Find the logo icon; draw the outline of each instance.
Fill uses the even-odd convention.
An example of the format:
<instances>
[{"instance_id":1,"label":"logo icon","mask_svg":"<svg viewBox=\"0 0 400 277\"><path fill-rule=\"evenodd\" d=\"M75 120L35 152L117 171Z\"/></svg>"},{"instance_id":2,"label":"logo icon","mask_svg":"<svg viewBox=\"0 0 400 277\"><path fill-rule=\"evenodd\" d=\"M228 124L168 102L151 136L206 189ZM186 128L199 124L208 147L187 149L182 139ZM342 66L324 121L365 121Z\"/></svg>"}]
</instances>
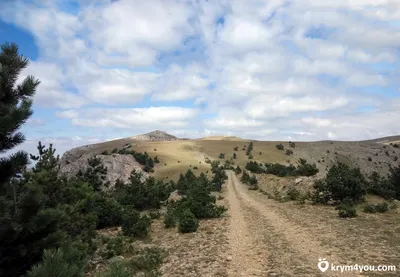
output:
<instances>
[{"instance_id":1,"label":"logo icon","mask_svg":"<svg viewBox=\"0 0 400 277\"><path fill-rule=\"evenodd\" d=\"M329 267L329 262L325 260L327 259L323 258L320 258L318 264L317 263L318 268L322 271L320 272L325 272Z\"/></svg>"}]
</instances>

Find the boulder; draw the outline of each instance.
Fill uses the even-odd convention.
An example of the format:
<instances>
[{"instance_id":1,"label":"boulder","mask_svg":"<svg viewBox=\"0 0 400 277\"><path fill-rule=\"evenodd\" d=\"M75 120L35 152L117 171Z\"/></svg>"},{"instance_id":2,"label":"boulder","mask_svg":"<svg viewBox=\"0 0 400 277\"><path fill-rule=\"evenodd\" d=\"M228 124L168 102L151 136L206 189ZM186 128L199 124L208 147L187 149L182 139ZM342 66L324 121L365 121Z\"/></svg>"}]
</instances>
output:
<instances>
[{"instance_id":1,"label":"boulder","mask_svg":"<svg viewBox=\"0 0 400 277\"><path fill-rule=\"evenodd\" d=\"M173 202L178 201L182 199L182 197L178 192L178 190L174 190L176 191L171 192L167 201L167 202L171 203L169 202Z\"/></svg>"}]
</instances>

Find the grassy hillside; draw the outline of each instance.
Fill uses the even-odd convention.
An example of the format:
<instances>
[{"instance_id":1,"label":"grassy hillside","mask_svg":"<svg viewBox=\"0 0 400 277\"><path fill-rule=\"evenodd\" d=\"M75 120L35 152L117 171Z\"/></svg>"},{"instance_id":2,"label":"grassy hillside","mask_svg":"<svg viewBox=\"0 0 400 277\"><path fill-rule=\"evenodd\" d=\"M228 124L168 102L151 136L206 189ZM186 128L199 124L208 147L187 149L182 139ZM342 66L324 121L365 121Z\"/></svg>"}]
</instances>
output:
<instances>
[{"instance_id":1,"label":"grassy hillside","mask_svg":"<svg viewBox=\"0 0 400 277\"><path fill-rule=\"evenodd\" d=\"M299 158L303 158L312 163L316 163L321 175L325 174L327 167L338 161L355 166L359 166L364 173L368 174L375 170L384 174L388 172L389 166L397 164L397 158L400 154L400 149L390 144L392 140L383 138L372 141L349 142L341 141L297 142L292 148L288 142L268 141L253 141L252 160L261 163L290 163L295 164ZM189 168L198 167L193 171L197 173L210 171L210 166L204 162L206 158L223 162L232 158L236 152L235 164L243 167L250 159L245 153L250 141L237 138L233 140L225 137L212 137L192 140L158 141L141 141L130 139L121 139L92 145L88 147L83 147L75 151L77 156L86 152L100 153L105 150L110 151L115 148L121 148L128 145L138 152L148 152L151 157L158 156L160 163L156 164L153 175L158 178L166 178L175 180ZM284 145L284 150L279 150L275 147L278 143ZM294 152L290 155L286 155L287 148ZM225 158L219 159L220 153L225 154ZM393 137L394 141L399 138ZM233 150L237 146L237 151Z\"/></svg>"}]
</instances>

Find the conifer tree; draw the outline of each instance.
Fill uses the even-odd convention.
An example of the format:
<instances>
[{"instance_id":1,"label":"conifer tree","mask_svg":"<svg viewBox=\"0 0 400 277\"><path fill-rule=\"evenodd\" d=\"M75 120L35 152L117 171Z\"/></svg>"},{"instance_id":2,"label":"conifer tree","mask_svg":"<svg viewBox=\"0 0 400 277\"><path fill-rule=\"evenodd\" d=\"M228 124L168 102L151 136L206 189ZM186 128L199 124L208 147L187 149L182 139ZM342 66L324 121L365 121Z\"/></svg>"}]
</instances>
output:
<instances>
[{"instance_id":1,"label":"conifer tree","mask_svg":"<svg viewBox=\"0 0 400 277\"><path fill-rule=\"evenodd\" d=\"M6 43L1 46L0 59L0 154L5 153L25 141L24 135L18 131L20 128L33 113L31 109L33 96L40 82L32 76L26 77L20 84L16 84L19 75L23 69L27 67L29 62L27 58L19 54L17 45ZM19 151L9 156L0 160L0 189L3 190L4 186L9 180L23 169L28 163L28 156L25 152Z\"/></svg>"}]
</instances>

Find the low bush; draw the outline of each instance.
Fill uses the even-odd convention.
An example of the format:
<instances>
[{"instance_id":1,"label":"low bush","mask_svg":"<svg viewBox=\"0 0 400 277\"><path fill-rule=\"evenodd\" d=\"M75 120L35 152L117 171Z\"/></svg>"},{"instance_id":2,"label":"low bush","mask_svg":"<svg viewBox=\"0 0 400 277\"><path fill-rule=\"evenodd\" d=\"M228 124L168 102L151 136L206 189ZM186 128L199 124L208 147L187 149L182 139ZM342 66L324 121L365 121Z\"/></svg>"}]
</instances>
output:
<instances>
[{"instance_id":1,"label":"low bush","mask_svg":"<svg viewBox=\"0 0 400 277\"><path fill-rule=\"evenodd\" d=\"M295 201L299 199L300 199L301 194L299 190L294 187L291 187L287 192L287 194L289 198L291 201Z\"/></svg>"},{"instance_id":2,"label":"low bush","mask_svg":"<svg viewBox=\"0 0 400 277\"><path fill-rule=\"evenodd\" d=\"M235 174L237 174L237 175L241 173L242 171L240 167L238 165L235 169Z\"/></svg>"},{"instance_id":3,"label":"low bush","mask_svg":"<svg viewBox=\"0 0 400 277\"><path fill-rule=\"evenodd\" d=\"M264 171L265 170L261 167L260 167L258 163L254 161L251 161L246 164L245 168L253 173L263 173Z\"/></svg>"},{"instance_id":4,"label":"low bush","mask_svg":"<svg viewBox=\"0 0 400 277\"><path fill-rule=\"evenodd\" d=\"M149 217L152 219L159 219L161 217L161 213L158 211L152 211L149 213Z\"/></svg>"},{"instance_id":5,"label":"low bush","mask_svg":"<svg viewBox=\"0 0 400 277\"><path fill-rule=\"evenodd\" d=\"M325 179L319 180L313 185L316 190L314 201L321 203L327 203L330 201L341 202L346 199L356 202L362 200L366 192L366 181L359 168L351 168L343 163L339 163L334 165L329 169Z\"/></svg>"},{"instance_id":6,"label":"low bush","mask_svg":"<svg viewBox=\"0 0 400 277\"><path fill-rule=\"evenodd\" d=\"M127 209L127 210L123 212L125 213L123 218L122 227L122 231L125 236L138 237L143 237L148 235L150 226L151 224L151 220L148 216L144 215L140 215L140 213L132 209Z\"/></svg>"},{"instance_id":7,"label":"low bush","mask_svg":"<svg viewBox=\"0 0 400 277\"><path fill-rule=\"evenodd\" d=\"M289 156L293 154L293 151L289 149L287 149L285 153L285 154Z\"/></svg>"},{"instance_id":8,"label":"low bush","mask_svg":"<svg viewBox=\"0 0 400 277\"><path fill-rule=\"evenodd\" d=\"M107 237L106 247L101 251L100 250L100 254L103 258L108 259L123 254L124 248L124 241L123 236L117 235L119 236L113 237Z\"/></svg>"},{"instance_id":9,"label":"low bush","mask_svg":"<svg viewBox=\"0 0 400 277\"><path fill-rule=\"evenodd\" d=\"M344 218L352 218L357 216L357 214L356 210L354 206L343 206L339 209L338 213L339 217Z\"/></svg>"},{"instance_id":10,"label":"low bush","mask_svg":"<svg viewBox=\"0 0 400 277\"><path fill-rule=\"evenodd\" d=\"M390 179L383 177L378 173L374 171L371 174L368 178L367 187L367 192L384 198L385 199L392 199L396 197L396 192L395 188L390 180Z\"/></svg>"},{"instance_id":11,"label":"low bush","mask_svg":"<svg viewBox=\"0 0 400 277\"><path fill-rule=\"evenodd\" d=\"M312 176L318 173L319 171L315 164L310 164L304 159L299 159L297 168L295 172L295 175L304 176Z\"/></svg>"},{"instance_id":12,"label":"low bush","mask_svg":"<svg viewBox=\"0 0 400 277\"><path fill-rule=\"evenodd\" d=\"M195 232L197 229L199 225L199 221L198 220L192 212L188 209L187 209L181 213L178 219L178 228L179 232L184 233L188 233Z\"/></svg>"},{"instance_id":13,"label":"low bush","mask_svg":"<svg viewBox=\"0 0 400 277\"><path fill-rule=\"evenodd\" d=\"M385 203L380 203L375 205L375 208L378 213L383 213L389 211L389 206L388 204L384 202Z\"/></svg>"},{"instance_id":14,"label":"low bush","mask_svg":"<svg viewBox=\"0 0 400 277\"><path fill-rule=\"evenodd\" d=\"M284 145L282 144L277 144L276 147L278 150L284 150Z\"/></svg>"},{"instance_id":15,"label":"low bush","mask_svg":"<svg viewBox=\"0 0 400 277\"><path fill-rule=\"evenodd\" d=\"M168 209L168 210L164 217L164 224L165 228L174 228L176 225L176 217L172 209Z\"/></svg>"},{"instance_id":16,"label":"low bush","mask_svg":"<svg viewBox=\"0 0 400 277\"><path fill-rule=\"evenodd\" d=\"M293 142L289 141L289 146L293 148L295 148L295 142Z\"/></svg>"},{"instance_id":17,"label":"low bush","mask_svg":"<svg viewBox=\"0 0 400 277\"><path fill-rule=\"evenodd\" d=\"M266 168L264 173L271 174L281 177L289 176L293 176L295 175L296 167L292 165L286 166L281 164L275 163L276 164L266 163L265 166Z\"/></svg>"},{"instance_id":18,"label":"low bush","mask_svg":"<svg viewBox=\"0 0 400 277\"><path fill-rule=\"evenodd\" d=\"M389 211L389 206L388 204L384 202L385 203L373 204L369 204L365 205L363 210L367 213L383 213Z\"/></svg>"},{"instance_id":19,"label":"low bush","mask_svg":"<svg viewBox=\"0 0 400 277\"><path fill-rule=\"evenodd\" d=\"M375 205L373 204L368 204L364 206L363 211L367 213L376 213Z\"/></svg>"},{"instance_id":20,"label":"low bush","mask_svg":"<svg viewBox=\"0 0 400 277\"><path fill-rule=\"evenodd\" d=\"M115 198L109 196L103 193L95 193L89 203L88 208L91 212L94 212L97 216L97 224L96 228L99 229L121 225L122 221L123 211L123 207L117 202Z\"/></svg>"}]
</instances>

